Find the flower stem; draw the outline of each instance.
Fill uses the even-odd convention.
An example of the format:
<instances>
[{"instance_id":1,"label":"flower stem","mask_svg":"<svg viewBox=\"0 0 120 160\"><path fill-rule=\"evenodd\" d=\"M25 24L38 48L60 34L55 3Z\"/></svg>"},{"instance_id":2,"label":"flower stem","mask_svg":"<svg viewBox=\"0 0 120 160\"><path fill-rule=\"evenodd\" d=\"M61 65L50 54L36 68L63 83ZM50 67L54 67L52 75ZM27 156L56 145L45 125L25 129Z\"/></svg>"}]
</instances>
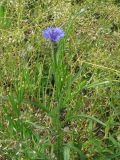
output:
<instances>
[{"instance_id":1,"label":"flower stem","mask_svg":"<svg viewBox=\"0 0 120 160\"><path fill-rule=\"evenodd\" d=\"M53 75L55 80L56 94L57 105L56 107L56 111L55 115L56 113L55 120L55 126L57 133L57 149L56 153L58 160L63 160L63 134L61 128L62 126L60 118L60 109L62 104L61 103L62 101L60 100L61 98L60 99L61 95L60 97L61 91L59 87L61 86L60 82L61 83L59 75L57 57L57 48L58 50L57 46L58 47L56 43L52 43L53 53Z\"/></svg>"},{"instance_id":2,"label":"flower stem","mask_svg":"<svg viewBox=\"0 0 120 160\"><path fill-rule=\"evenodd\" d=\"M57 44L56 43L52 43L53 53L54 65L55 69L54 67L55 70L57 66Z\"/></svg>"}]
</instances>

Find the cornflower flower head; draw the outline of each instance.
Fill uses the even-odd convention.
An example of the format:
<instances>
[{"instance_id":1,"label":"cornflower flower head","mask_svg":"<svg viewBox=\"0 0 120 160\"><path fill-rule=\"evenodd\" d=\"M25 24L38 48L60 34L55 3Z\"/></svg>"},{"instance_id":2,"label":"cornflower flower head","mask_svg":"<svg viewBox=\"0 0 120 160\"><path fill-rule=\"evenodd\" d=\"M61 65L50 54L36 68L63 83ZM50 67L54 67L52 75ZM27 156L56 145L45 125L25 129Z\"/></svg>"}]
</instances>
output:
<instances>
[{"instance_id":1,"label":"cornflower flower head","mask_svg":"<svg viewBox=\"0 0 120 160\"><path fill-rule=\"evenodd\" d=\"M63 30L59 28L53 28L51 27L46 29L42 32L42 36L43 35L45 39L50 40L52 42L58 42L63 38L65 34Z\"/></svg>"}]
</instances>

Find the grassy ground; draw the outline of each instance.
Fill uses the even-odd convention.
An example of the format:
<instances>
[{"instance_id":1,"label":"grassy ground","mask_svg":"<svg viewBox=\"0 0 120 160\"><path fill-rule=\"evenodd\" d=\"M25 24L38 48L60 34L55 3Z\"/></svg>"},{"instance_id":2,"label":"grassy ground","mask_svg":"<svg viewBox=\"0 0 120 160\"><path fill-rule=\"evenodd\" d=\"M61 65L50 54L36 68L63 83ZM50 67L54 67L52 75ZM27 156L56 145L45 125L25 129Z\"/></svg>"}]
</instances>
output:
<instances>
[{"instance_id":1,"label":"grassy ground","mask_svg":"<svg viewBox=\"0 0 120 160\"><path fill-rule=\"evenodd\" d=\"M0 117L1 121L0 126L0 160L36 160L40 159L47 160L120 160L120 0L114 0L45 0L47 1L39 0L9 0L1 0L0 3ZM52 51L51 44L42 37L42 30L50 26L55 27L61 27L65 32L65 37L58 45L58 60L56 68L54 68L54 63L51 55Z\"/></svg>"}]
</instances>

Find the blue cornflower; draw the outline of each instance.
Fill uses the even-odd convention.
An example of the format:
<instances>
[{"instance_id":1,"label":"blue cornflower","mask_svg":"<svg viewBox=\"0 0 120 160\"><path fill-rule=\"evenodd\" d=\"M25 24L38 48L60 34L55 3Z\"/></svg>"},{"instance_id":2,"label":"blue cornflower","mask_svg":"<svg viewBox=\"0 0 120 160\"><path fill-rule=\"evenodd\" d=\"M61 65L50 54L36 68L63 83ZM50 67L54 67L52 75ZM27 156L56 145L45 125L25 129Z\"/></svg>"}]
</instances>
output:
<instances>
[{"instance_id":1,"label":"blue cornflower","mask_svg":"<svg viewBox=\"0 0 120 160\"><path fill-rule=\"evenodd\" d=\"M48 28L46 29L45 29L42 33L44 37L45 38L53 42L57 42L64 37L65 34L63 30L59 28Z\"/></svg>"}]
</instances>

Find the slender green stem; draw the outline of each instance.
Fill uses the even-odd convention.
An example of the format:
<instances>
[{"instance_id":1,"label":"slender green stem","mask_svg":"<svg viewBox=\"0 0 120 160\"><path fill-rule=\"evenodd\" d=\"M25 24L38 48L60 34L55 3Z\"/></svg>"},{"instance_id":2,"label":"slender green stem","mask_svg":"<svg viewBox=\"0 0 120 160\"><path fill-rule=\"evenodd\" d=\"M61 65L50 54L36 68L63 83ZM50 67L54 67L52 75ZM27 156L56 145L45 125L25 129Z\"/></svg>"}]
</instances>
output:
<instances>
[{"instance_id":1,"label":"slender green stem","mask_svg":"<svg viewBox=\"0 0 120 160\"><path fill-rule=\"evenodd\" d=\"M54 72L57 68L57 44L56 43L52 43L53 54L52 52L53 56L53 60L54 66Z\"/></svg>"},{"instance_id":2,"label":"slender green stem","mask_svg":"<svg viewBox=\"0 0 120 160\"><path fill-rule=\"evenodd\" d=\"M61 104L60 95L61 93L59 87L61 86L60 82L61 84L60 80L59 75L60 77L58 70L57 54L57 44L53 43L52 44L53 52L52 57L53 55L53 73L55 81L56 89L57 107L56 105L57 111L56 109L56 114L55 119L56 117L55 122L55 126L57 133L57 154L56 152L58 160L63 160L63 148L62 150L63 146L62 148L63 144L63 136L61 128L60 112Z\"/></svg>"}]
</instances>

